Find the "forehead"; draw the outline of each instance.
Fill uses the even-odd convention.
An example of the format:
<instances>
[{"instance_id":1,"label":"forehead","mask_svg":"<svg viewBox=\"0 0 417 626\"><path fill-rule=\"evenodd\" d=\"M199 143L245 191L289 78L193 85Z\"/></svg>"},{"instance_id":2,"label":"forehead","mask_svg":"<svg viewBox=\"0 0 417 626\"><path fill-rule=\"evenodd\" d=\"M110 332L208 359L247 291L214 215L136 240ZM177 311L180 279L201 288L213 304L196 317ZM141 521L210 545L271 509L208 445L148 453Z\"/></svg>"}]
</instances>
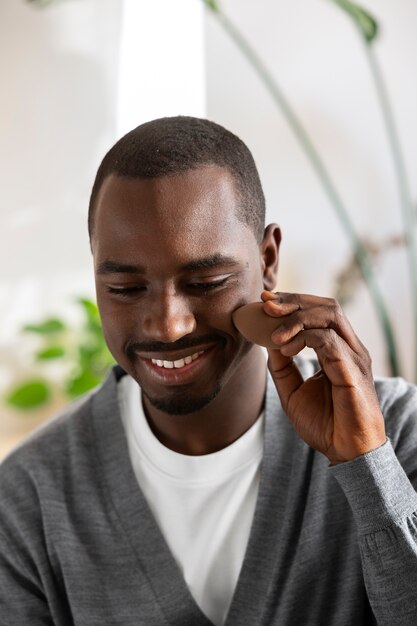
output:
<instances>
[{"instance_id":1,"label":"forehead","mask_svg":"<svg viewBox=\"0 0 417 626\"><path fill-rule=\"evenodd\" d=\"M111 175L104 181L96 202L92 243L94 255L99 257L132 254L140 248L143 254L150 254L155 249L160 253L171 258L187 256L186 251L193 257L209 254L237 251L252 239L255 244L255 238L248 226L240 221L237 216L239 199L232 176L227 169L212 165L170 176L148 179L132 179Z\"/></svg>"}]
</instances>

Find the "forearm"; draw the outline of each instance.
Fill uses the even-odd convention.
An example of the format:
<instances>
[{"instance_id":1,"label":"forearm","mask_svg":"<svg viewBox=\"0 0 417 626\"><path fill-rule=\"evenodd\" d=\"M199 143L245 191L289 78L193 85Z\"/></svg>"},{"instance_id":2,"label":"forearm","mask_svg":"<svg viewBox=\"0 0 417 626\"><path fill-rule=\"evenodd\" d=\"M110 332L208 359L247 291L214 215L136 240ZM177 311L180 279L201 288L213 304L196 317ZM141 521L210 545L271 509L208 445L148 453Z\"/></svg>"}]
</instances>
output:
<instances>
[{"instance_id":1,"label":"forearm","mask_svg":"<svg viewBox=\"0 0 417 626\"><path fill-rule=\"evenodd\" d=\"M379 626L415 626L417 616L417 494L397 459L389 441L383 446L352 461L329 468L346 494L356 520L365 583L370 602Z\"/></svg>"}]
</instances>

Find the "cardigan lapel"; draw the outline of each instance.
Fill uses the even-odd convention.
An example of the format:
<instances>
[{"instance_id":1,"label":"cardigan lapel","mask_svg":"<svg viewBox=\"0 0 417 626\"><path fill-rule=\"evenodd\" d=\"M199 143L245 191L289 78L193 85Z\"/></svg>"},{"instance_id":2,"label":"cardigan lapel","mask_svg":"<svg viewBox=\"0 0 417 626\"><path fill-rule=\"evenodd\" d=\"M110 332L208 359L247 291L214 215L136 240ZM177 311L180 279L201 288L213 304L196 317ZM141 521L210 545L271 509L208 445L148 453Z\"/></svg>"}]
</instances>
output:
<instances>
[{"instance_id":1,"label":"cardigan lapel","mask_svg":"<svg viewBox=\"0 0 417 626\"><path fill-rule=\"evenodd\" d=\"M94 441L97 446L101 465L101 472L120 523L134 550L157 606L163 614L167 623L173 626L213 626L200 609L189 591L181 572L159 528L142 492L139 487L130 463L127 443L118 405L117 392L117 381L125 373L119 367L115 367L100 390L93 396L93 415Z\"/></svg>"},{"instance_id":2,"label":"cardigan lapel","mask_svg":"<svg viewBox=\"0 0 417 626\"><path fill-rule=\"evenodd\" d=\"M256 616L257 625L269 623L267 614L264 622L262 616L268 609L266 605L269 591L273 580L278 581L278 588L284 588L286 577L286 564L288 560L288 554L292 549L292 532L296 532L299 515L294 517L292 491L293 480L298 480L297 475L312 461L312 451L296 434L281 406L273 380L268 373L265 412L264 448L258 496L249 539L242 567L229 612L224 626L240 626L246 623L249 616ZM304 376L312 374L312 365L303 359L298 358L297 362ZM273 600L275 607L279 602L279 597L275 596Z\"/></svg>"}]
</instances>

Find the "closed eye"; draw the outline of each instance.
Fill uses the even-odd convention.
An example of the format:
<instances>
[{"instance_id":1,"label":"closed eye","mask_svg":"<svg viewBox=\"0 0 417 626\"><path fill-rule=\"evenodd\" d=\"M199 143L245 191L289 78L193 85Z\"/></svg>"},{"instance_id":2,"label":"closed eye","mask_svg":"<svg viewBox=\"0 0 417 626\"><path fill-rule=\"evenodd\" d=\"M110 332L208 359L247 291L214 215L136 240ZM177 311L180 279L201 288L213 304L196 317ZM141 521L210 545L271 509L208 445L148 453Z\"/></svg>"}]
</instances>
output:
<instances>
[{"instance_id":1,"label":"closed eye","mask_svg":"<svg viewBox=\"0 0 417 626\"><path fill-rule=\"evenodd\" d=\"M226 283L229 278L229 276L225 277L220 280L207 282L203 282L189 283L189 287L196 290L200 291L205 292L221 287Z\"/></svg>"},{"instance_id":2,"label":"closed eye","mask_svg":"<svg viewBox=\"0 0 417 626\"><path fill-rule=\"evenodd\" d=\"M123 297L127 297L135 295L141 292L146 288L142 287L138 287L136 286L128 287L114 287L108 286L107 289L108 293L114 294Z\"/></svg>"}]
</instances>

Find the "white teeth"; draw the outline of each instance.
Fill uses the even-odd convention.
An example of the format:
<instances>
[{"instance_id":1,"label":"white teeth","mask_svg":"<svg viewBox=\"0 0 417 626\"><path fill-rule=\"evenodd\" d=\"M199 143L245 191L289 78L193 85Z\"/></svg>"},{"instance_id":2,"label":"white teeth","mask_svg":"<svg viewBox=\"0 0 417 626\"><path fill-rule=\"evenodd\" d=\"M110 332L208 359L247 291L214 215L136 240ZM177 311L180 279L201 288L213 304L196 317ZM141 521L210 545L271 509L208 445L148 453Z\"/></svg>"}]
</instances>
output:
<instances>
[{"instance_id":1,"label":"white teeth","mask_svg":"<svg viewBox=\"0 0 417 626\"><path fill-rule=\"evenodd\" d=\"M189 364L193 361L197 359L205 351L199 351L182 359L171 361L167 360L151 359L152 363L160 367L171 369L175 368L179 369Z\"/></svg>"}]
</instances>

